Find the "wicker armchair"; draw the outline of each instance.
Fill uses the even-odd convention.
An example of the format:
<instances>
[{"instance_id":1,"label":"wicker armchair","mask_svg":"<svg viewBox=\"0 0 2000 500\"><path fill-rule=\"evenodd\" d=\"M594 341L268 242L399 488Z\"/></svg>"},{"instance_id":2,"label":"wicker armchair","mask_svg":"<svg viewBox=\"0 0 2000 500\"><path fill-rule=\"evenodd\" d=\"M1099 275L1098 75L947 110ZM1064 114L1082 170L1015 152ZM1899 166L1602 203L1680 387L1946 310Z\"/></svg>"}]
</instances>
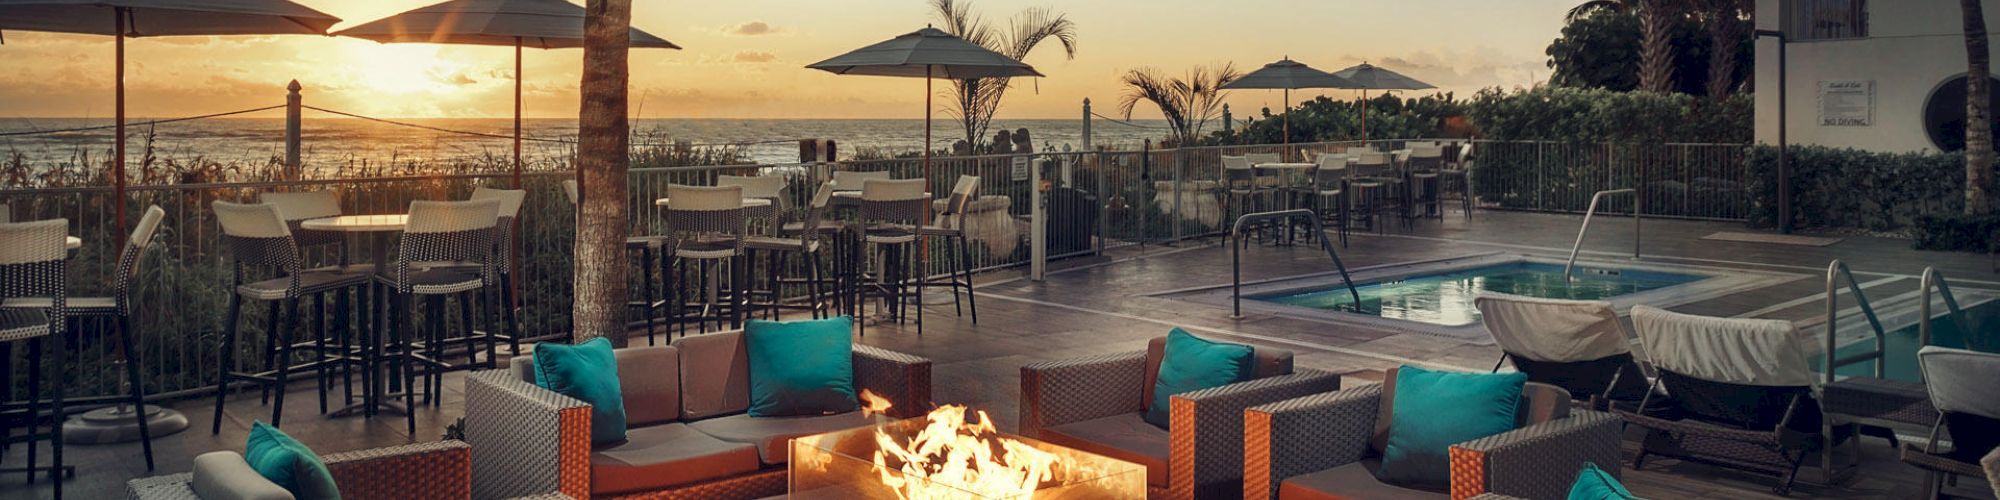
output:
<instances>
[{"instance_id":1,"label":"wicker armchair","mask_svg":"<svg viewBox=\"0 0 2000 500\"><path fill-rule=\"evenodd\" d=\"M1245 413L1244 497L1251 499L1292 498L1445 498L1447 493L1407 489L1377 481L1371 473L1387 441L1386 402L1393 396L1394 369L1385 374L1386 383L1308 396L1250 408ZM1621 420L1607 413L1570 408L1568 392L1554 386L1531 382L1524 389L1521 422L1515 430L1455 445L1450 449L1451 479L1449 498L1466 498L1488 493L1529 498L1562 498L1585 462L1609 465L1620 463Z\"/></svg>"},{"instance_id":2,"label":"wicker armchair","mask_svg":"<svg viewBox=\"0 0 2000 500\"><path fill-rule=\"evenodd\" d=\"M1995 492L1996 496L2000 496L2000 449L1996 449L1984 457L1981 462L1988 478Z\"/></svg>"},{"instance_id":3,"label":"wicker armchair","mask_svg":"<svg viewBox=\"0 0 2000 500\"><path fill-rule=\"evenodd\" d=\"M751 417L744 413L749 405L748 360L739 330L676 339L668 346L624 348L616 352L621 389L628 421L627 441L593 449L590 440L590 405L534 385L531 357L515 357L512 369L476 373L466 378L466 441L482 451L473 460L475 499L497 499L556 492L575 498L759 498L785 493L786 442L795 437L858 427L876 422L858 412L812 417ZM890 416L900 418L923 414L930 409L930 360L856 344L853 355L855 386L891 400Z\"/></svg>"},{"instance_id":4,"label":"wicker armchair","mask_svg":"<svg viewBox=\"0 0 2000 500\"><path fill-rule=\"evenodd\" d=\"M354 500L416 498L439 499L470 498L472 490L471 446L464 442L452 440L405 445L327 455L321 458L332 474L343 498ZM193 472L133 479L127 483L127 498L134 500L200 500L193 487Z\"/></svg>"},{"instance_id":5,"label":"wicker armchair","mask_svg":"<svg viewBox=\"0 0 2000 500\"><path fill-rule=\"evenodd\" d=\"M1164 337L1151 340L1147 350L1027 365L1022 368L1021 434L1041 440L1145 465L1148 470L1148 488L1157 496L1180 499L1234 496L1241 483L1244 408L1339 389L1339 375L1311 370L1293 371L1291 352L1256 348L1256 380L1175 395L1172 399L1170 432L1142 421L1164 351Z\"/></svg>"}]
</instances>

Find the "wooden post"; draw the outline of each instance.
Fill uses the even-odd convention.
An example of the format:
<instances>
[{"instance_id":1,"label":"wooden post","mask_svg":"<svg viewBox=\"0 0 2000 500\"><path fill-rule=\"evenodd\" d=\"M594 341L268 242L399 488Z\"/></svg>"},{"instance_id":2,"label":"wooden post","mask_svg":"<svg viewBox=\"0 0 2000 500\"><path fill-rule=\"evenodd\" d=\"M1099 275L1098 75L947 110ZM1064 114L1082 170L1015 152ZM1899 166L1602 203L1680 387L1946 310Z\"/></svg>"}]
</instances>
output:
<instances>
[{"instance_id":1,"label":"wooden post","mask_svg":"<svg viewBox=\"0 0 2000 500\"><path fill-rule=\"evenodd\" d=\"M295 181L302 178L301 163L301 131L302 86L295 78L287 86L288 91L286 103L286 110L285 161L284 165L286 178Z\"/></svg>"}]
</instances>

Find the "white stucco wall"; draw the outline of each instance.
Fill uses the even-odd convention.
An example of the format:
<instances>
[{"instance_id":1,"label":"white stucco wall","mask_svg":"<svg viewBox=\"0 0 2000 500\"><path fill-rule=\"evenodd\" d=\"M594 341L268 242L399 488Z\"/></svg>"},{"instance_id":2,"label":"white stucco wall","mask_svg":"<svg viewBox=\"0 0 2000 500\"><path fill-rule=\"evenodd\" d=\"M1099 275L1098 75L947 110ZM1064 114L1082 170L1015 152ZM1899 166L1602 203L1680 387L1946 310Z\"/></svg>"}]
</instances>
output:
<instances>
[{"instance_id":1,"label":"white stucco wall","mask_svg":"<svg viewBox=\"0 0 2000 500\"><path fill-rule=\"evenodd\" d=\"M1966 64L1959 2L1949 0L1872 0L1868 2L1869 37L1864 39L1790 42L1787 47L1787 136L1791 144L1812 144L1890 152L1936 150L1922 128L1923 103L1941 82L1965 72ZM1818 85L1822 80L1871 80L1875 88L1873 122L1871 126L1821 126L1819 120ZM1778 142L1778 40L1760 37L1755 44L1755 137L1760 144ZM1757 28L1764 31L1781 29L1779 0L1756 0ZM1987 25L2000 30L2000 3L1986 9ZM1995 45L1994 53L2000 58L2000 45Z\"/></svg>"}]
</instances>

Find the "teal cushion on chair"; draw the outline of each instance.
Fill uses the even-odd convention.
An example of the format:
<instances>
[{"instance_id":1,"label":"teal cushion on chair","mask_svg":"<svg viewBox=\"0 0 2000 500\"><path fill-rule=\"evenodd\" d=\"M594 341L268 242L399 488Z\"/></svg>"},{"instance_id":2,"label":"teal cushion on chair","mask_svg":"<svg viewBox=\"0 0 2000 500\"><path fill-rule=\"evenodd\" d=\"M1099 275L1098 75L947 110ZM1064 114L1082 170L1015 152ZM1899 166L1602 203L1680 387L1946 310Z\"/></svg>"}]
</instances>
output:
<instances>
[{"instance_id":1,"label":"teal cushion on chair","mask_svg":"<svg viewBox=\"0 0 2000 500\"><path fill-rule=\"evenodd\" d=\"M1586 463L1568 494L1567 500L1640 500L1630 492L1613 476L1593 463Z\"/></svg>"},{"instance_id":2,"label":"teal cushion on chair","mask_svg":"<svg viewBox=\"0 0 2000 500\"><path fill-rule=\"evenodd\" d=\"M279 430L260 421L255 421L251 429L245 447L245 461L259 474L303 500L336 500L340 498L340 493L329 470L314 452L301 443Z\"/></svg>"},{"instance_id":3,"label":"teal cushion on chair","mask_svg":"<svg viewBox=\"0 0 2000 500\"><path fill-rule=\"evenodd\" d=\"M1502 433L1515 429L1521 394L1528 375L1521 373L1495 374L1440 372L1406 365L1399 368L1396 375L1388 440L1377 475L1380 480L1393 484L1425 488L1449 487L1448 448L1453 445Z\"/></svg>"},{"instance_id":4,"label":"teal cushion on chair","mask_svg":"<svg viewBox=\"0 0 2000 500\"><path fill-rule=\"evenodd\" d=\"M532 358L536 385L555 392L575 398L591 405L591 438L593 446L622 441L626 438L626 416L613 348L608 339L600 337L575 345L542 342L535 346Z\"/></svg>"},{"instance_id":5,"label":"teal cushion on chair","mask_svg":"<svg viewBox=\"0 0 2000 500\"><path fill-rule=\"evenodd\" d=\"M1171 420L1170 400L1173 395L1221 386L1250 379L1254 372L1254 350L1246 345L1210 341L1192 335L1179 328L1173 328L1167 336L1150 406L1144 416L1145 421L1161 428L1168 428Z\"/></svg>"},{"instance_id":6,"label":"teal cushion on chair","mask_svg":"<svg viewBox=\"0 0 2000 500\"><path fill-rule=\"evenodd\" d=\"M751 398L748 414L757 417L820 415L854 411L859 408L854 382L852 355L851 320L843 316L826 319L783 322L758 320L749 320L744 331L749 367Z\"/></svg>"}]
</instances>

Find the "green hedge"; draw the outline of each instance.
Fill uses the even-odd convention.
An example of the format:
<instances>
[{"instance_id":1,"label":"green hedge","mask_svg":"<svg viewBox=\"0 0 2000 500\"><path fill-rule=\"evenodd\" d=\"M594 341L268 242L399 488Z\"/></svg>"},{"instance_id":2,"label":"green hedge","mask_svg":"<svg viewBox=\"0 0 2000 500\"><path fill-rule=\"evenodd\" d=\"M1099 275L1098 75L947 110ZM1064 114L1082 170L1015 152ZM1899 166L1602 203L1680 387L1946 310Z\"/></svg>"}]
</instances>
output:
<instances>
[{"instance_id":1,"label":"green hedge","mask_svg":"<svg viewBox=\"0 0 2000 500\"><path fill-rule=\"evenodd\" d=\"M1507 91L1496 88L1482 89L1467 105L1468 115L1482 139L1503 140L1549 140L1569 142L1649 142L1749 143L1753 133L1752 98L1739 94L1719 102L1677 93L1628 92L1547 86Z\"/></svg>"},{"instance_id":2,"label":"green hedge","mask_svg":"<svg viewBox=\"0 0 2000 500\"><path fill-rule=\"evenodd\" d=\"M1912 226L1913 247L1922 250L1990 252L1994 250L1996 232L2000 232L2000 216L1972 216L1960 214L1919 215Z\"/></svg>"},{"instance_id":3,"label":"green hedge","mask_svg":"<svg viewBox=\"0 0 2000 500\"><path fill-rule=\"evenodd\" d=\"M1930 153L1880 153L1813 146L1796 146L1789 148L1794 228L1856 228L1880 232L1909 231L1924 214L1954 214L1962 211L1964 173L1962 156ZM1777 148L1770 146L1753 147L1745 166L1752 181L1750 225L1757 227L1777 226Z\"/></svg>"}]
</instances>

